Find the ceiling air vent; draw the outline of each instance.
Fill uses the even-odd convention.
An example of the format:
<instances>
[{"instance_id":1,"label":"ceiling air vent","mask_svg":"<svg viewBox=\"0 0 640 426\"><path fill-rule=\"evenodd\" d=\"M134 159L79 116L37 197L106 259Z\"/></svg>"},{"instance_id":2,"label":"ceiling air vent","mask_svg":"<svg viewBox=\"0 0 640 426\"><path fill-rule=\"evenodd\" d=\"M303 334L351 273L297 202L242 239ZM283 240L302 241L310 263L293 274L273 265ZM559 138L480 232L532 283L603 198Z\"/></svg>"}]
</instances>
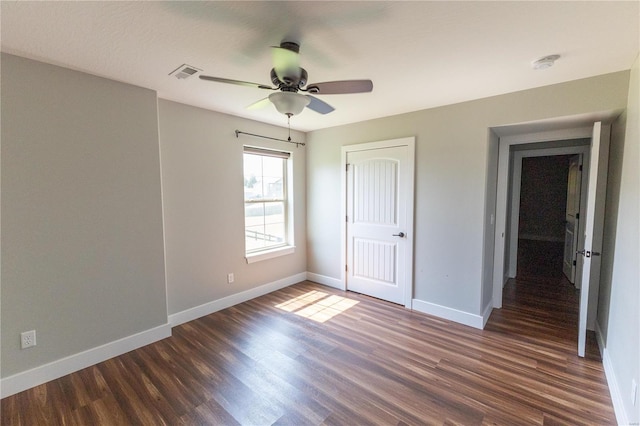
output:
<instances>
[{"instance_id":1,"label":"ceiling air vent","mask_svg":"<svg viewBox=\"0 0 640 426\"><path fill-rule=\"evenodd\" d=\"M174 75L176 78L181 79L185 79L194 75L200 71L202 71L201 70L189 65L185 64L183 64L169 74L170 75Z\"/></svg>"}]
</instances>

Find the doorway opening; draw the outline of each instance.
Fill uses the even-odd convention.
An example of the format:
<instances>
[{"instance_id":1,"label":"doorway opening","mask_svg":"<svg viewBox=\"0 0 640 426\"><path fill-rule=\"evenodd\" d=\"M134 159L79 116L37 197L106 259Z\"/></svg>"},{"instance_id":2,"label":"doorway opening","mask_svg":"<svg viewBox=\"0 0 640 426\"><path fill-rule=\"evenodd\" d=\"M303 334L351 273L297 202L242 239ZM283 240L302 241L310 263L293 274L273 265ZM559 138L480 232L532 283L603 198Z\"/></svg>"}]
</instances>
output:
<instances>
[{"instance_id":1,"label":"doorway opening","mask_svg":"<svg viewBox=\"0 0 640 426\"><path fill-rule=\"evenodd\" d=\"M584 195L580 202L580 211L584 213L584 219L580 223L578 231L578 252L576 269L580 287L580 301L578 325L578 356L585 357L586 330L595 330L595 318L597 303L605 200L610 126L597 121L590 127L566 128L562 130L534 133L517 133L512 131L523 127L517 125L513 128L493 128L490 134L491 147L498 148L498 152L493 151L493 160L497 159L497 167L495 208L496 216L494 232L494 260L491 277L493 284L493 308L503 307L503 289L509 279L516 277L518 233L512 229L517 226L518 221L513 219L515 210L519 210L519 203L514 202L519 197L513 197L512 191L521 187L513 184L517 172L513 159L519 155L516 151L530 149L543 149L547 147L561 151L564 147L566 152L554 152L553 155L562 154L573 154L576 147L571 139L589 139L589 145L581 147L584 160L584 174L587 178L582 180L581 190Z\"/></svg>"},{"instance_id":2,"label":"doorway opening","mask_svg":"<svg viewBox=\"0 0 640 426\"><path fill-rule=\"evenodd\" d=\"M534 155L541 153L523 151L513 159L519 162L514 173L512 197L512 231L515 237L513 276L509 278L504 288L502 304L504 309L513 313L529 324L537 324L540 334L552 337L554 343L568 352L574 352L577 343L580 302L580 290L575 278L576 247L580 216L581 174L580 166L583 154ZM598 356L594 339L592 344L587 344L587 356ZM546 151L541 154L551 154Z\"/></svg>"},{"instance_id":3,"label":"doorway opening","mask_svg":"<svg viewBox=\"0 0 640 426\"><path fill-rule=\"evenodd\" d=\"M557 281L564 277L572 283L576 280L571 277L571 268L563 272L564 258L567 254L566 263L571 265L574 260L570 247L565 250L565 240L567 216L573 215L568 210L572 203L568 203L569 165L573 155L558 155L554 156L526 157L522 159L518 224L517 236L518 240L516 258L516 276L519 280L534 281Z\"/></svg>"}]
</instances>

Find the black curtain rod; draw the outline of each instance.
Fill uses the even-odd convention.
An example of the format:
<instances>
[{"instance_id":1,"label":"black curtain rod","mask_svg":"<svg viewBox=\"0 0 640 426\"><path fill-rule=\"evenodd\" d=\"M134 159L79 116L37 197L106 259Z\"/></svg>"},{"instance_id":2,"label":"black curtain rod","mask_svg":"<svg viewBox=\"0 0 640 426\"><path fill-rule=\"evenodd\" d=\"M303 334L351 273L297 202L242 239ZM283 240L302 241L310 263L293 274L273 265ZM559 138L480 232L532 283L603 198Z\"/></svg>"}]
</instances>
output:
<instances>
[{"instance_id":1,"label":"black curtain rod","mask_svg":"<svg viewBox=\"0 0 640 426\"><path fill-rule=\"evenodd\" d=\"M289 139L282 139L266 136L250 133L244 132L239 130L235 130L236 137L238 138L240 133L241 134L242 134L261 138L273 140L290 143L295 144L297 148L300 145L305 146L306 144L305 143L292 141L289 137Z\"/></svg>"}]
</instances>

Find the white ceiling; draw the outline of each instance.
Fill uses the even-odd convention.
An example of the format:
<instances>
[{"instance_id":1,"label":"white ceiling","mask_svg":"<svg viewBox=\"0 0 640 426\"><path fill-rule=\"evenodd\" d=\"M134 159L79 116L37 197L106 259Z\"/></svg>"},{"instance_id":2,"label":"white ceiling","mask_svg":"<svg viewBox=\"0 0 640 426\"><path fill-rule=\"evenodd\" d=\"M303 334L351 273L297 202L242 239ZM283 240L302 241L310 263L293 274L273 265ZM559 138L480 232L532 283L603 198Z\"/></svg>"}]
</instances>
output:
<instances>
[{"instance_id":1,"label":"white ceiling","mask_svg":"<svg viewBox=\"0 0 640 426\"><path fill-rule=\"evenodd\" d=\"M184 63L203 70L203 74L270 85L271 54L269 48L285 39L301 43L301 64L309 73L309 83L347 79L373 79L373 93L319 96L337 109L326 116L307 109L290 121L293 128L306 131L433 107L629 69L639 51L639 1L543 2L408 2L390 1L368 2L239 2L51 2L1 1L1 51L156 90L158 97L278 125L286 125L286 118L271 106L254 112L244 108L271 93L260 89L203 81L195 77L182 81L168 74ZM553 68L534 71L530 62L550 54L562 55Z\"/></svg>"}]
</instances>

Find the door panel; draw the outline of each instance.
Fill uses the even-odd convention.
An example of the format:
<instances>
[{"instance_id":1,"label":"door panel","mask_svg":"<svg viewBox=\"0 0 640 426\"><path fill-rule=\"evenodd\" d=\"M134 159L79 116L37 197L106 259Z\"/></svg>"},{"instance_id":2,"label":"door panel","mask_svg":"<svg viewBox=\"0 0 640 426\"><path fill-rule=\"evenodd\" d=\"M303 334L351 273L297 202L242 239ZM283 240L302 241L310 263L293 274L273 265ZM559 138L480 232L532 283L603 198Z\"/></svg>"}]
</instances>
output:
<instances>
[{"instance_id":1,"label":"door panel","mask_svg":"<svg viewBox=\"0 0 640 426\"><path fill-rule=\"evenodd\" d=\"M598 295L603 228L608 165L610 126L603 126L599 121L594 124L589 165L586 209L584 213L584 245L580 249L580 256L578 256L578 270L582 272L577 274L580 285L580 303L578 345L578 355L584 358L586 342L586 332L589 320L594 319Z\"/></svg>"},{"instance_id":2,"label":"door panel","mask_svg":"<svg viewBox=\"0 0 640 426\"><path fill-rule=\"evenodd\" d=\"M380 159L358 160L356 154L351 154L352 168L354 183L353 193L355 200L353 207L353 222L360 224L369 224L397 226L397 217L398 201L397 197L398 161L393 159Z\"/></svg>"},{"instance_id":3,"label":"door panel","mask_svg":"<svg viewBox=\"0 0 640 426\"><path fill-rule=\"evenodd\" d=\"M353 251L354 249L354 269L353 274L354 278L371 280L390 285L395 285L397 257L396 252L396 244L380 241L358 238L354 238Z\"/></svg>"},{"instance_id":4,"label":"door panel","mask_svg":"<svg viewBox=\"0 0 640 426\"><path fill-rule=\"evenodd\" d=\"M575 284L575 268L573 262L575 258L575 254L576 250L573 243L575 238L576 234L574 230L575 224L567 221L565 228L565 240L564 244L563 267L563 273L572 284Z\"/></svg>"},{"instance_id":5,"label":"door panel","mask_svg":"<svg viewBox=\"0 0 640 426\"><path fill-rule=\"evenodd\" d=\"M347 154L348 169L347 178L347 289L404 305L404 298L407 274L402 273L406 263L408 240L405 235L407 230L407 181L410 177L408 171L408 146L394 147L351 152Z\"/></svg>"},{"instance_id":6,"label":"door panel","mask_svg":"<svg viewBox=\"0 0 640 426\"><path fill-rule=\"evenodd\" d=\"M579 214L581 190L581 182L582 154L571 156L567 181L567 193L565 235L565 241L563 261L563 271L568 280L578 288L575 278L576 274L576 255L579 232Z\"/></svg>"}]
</instances>

